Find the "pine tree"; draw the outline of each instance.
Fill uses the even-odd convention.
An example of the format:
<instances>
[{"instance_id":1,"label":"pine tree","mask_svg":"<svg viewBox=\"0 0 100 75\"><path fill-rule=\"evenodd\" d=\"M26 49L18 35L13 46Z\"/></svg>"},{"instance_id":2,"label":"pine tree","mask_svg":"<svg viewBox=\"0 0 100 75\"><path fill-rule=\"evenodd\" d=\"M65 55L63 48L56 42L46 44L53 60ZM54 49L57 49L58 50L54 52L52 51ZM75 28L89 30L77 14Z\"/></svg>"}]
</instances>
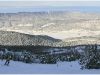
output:
<instances>
[{"instance_id":1,"label":"pine tree","mask_svg":"<svg viewBox=\"0 0 100 75\"><path fill-rule=\"evenodd\" d=\"M91 46L90 46L87 51L87 53L86 51L83 56L82 54L79 61L80 66L81 64L81 69L99 69L100 67L100 60L99 53L97 49L97 45L96 44Z\"/></svg>"}]
</instances>

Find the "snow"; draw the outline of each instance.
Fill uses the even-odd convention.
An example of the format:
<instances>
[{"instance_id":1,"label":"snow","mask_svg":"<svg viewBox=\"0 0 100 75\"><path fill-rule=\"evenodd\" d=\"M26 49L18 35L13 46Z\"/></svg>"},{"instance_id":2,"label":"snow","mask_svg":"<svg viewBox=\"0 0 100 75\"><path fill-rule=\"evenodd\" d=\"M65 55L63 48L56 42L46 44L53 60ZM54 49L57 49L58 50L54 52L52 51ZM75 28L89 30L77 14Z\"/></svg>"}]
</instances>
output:
<instances>
[{"instance_id":1,"label":"snow","mask_svg":"<svg viewBox=\"0 0 100 75\"><path fill-rule=\"evenodd\" d=\"M20 24L17 26L32 26L34 25L27 23L29 24Z\"/></svg>"},{"instance_id":2,"label":"snow","mask_svg":"<svg viewBox=\"0 0 100 75\"><path fill-rule=\"evenodd\" d=\"M84 29L72 29L72 30L66 30L66 31L41 31L41 30L35 31L35 30L19 30L19 29L12 29L12 28L10 29L10 28L0 28L0 30L4 30L4 31L14 31L14 32L25 33L25 34L30 34L30 35L47 35L54 38L57 38L58 39L72 38L72 37L82 37L82 36L95 36L100 34L100 31L89 31L89 30L84 30ZM49 23L42 26L42 27L47 27L55 24L54 23ZM32 26L30 24L28 24L24 26ZM73 41L73 40L69 40L69 41ZM81 39L81 40L84 40L84 39ZM20 25L21 26L21 25ZM86 39L85 39L86 40Z\"/></svg>"},{"instance_id":3,"label":"snow","mask_svg":"<svg viewBox=\"0 0 100 75\"><path fill-rule=\"evenodd\" d=\"M49 23L42 26L43 27L47 27L51 25L54 25L56 23Z\"/></svg>"},{"instance_id":4,"label":"snow","mask_svg":"<svg viewBox=\"0 0 100 75\"><path fill-rule=\"evenodd\" d=\"M76 47L75 50L76 50L80 53L84 52L83 49L84 51L84 47Z\"/></svg>"},{"instance_id":5,"label":"snow","mask_svg":"<svg viewBox=\"0 0 100 75\"><path fill-rule=\"evenodd\" d=\"M8 49L5 49L5 53L8 53L9 52Z\"/></svg>"},{"instance_id":6,"label":"snow","mask_svg":"<svg viewBox=\"0 0 100 75\"><path fill-rule=\"evenodd\" d=\"M97 49L100 49L100 46L97 46Z\"/></svg>"},{"instance_id":7,"label":"snow","mask_svg":"<svg viewBox=\"0 0 100 75\"><path fill-rule=\"evenodd\" d=\"M36 63L28 64L22 62L14 61L11 60L9 66L4 65L5 61L6 60L1 61L0 59L0 66L1 70L0 68L0 74L100 74L100 70L98 69L87 69L81 70L80 68L80 64L79 66L78 61L66 62L59 62L56 64L40 64ZM58 68L57 66L58 64Z\"/></svg>"},{"instance_id":8,"label":"snow","mask_svg":"<svg viewBox=\"0 0 100 75\"><path fill-rule=\"evenodd\" d=\"M6 29L8 30L4 29L7 31L13 31L27 34L34 35L47 35L54 38L61 39L69 38L74 37L88 36L95 36L100 34L100 31L96 32L98 31L89 31L78 29L74 29L67 31L41 31L27 30L18 30ZM44 25L41 27L46 27L54 24L52 23ZM82 40L84 40L83 38ZM71 41L72 41L72 40L71 39Z\"/></svg>"},{"instance_id":9,"label":"snow","mask_svg":"<svg viewBox=\"0 0 100 75\"><path fill-rule=\"evenodd\" d=\"M53 48L46 50L51 53L49 54L59 54L68 52L70 50L64 49Z\"/></svg>"}]
</instances>

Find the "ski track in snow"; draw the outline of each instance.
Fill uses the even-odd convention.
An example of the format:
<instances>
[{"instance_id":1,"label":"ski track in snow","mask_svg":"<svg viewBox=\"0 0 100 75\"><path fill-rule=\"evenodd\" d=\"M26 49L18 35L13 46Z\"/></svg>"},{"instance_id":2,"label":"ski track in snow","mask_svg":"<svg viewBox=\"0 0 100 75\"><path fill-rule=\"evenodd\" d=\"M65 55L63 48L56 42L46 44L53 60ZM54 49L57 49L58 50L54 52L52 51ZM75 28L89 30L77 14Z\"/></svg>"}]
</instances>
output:
<instances>
[{"instance_id":1,"label":"ski track in snow","mask_svg":"<svg viewBox=\"0 0 100 75\"><path fill-rule=\"evenodd\" d=\"M80 68L80 64L79 66L78 61L66 62L57 62L57 64L40 64L36 63L28 64L22 62L14 61L11 60L9 66L4 65L5 61L6 60L1 61L0 59L0 66L1 70L0 68L0 74L100 74L100 69L89 69L81 70ZM58 64L58 68L57 66Z\"/></svg>"}]
</instances>

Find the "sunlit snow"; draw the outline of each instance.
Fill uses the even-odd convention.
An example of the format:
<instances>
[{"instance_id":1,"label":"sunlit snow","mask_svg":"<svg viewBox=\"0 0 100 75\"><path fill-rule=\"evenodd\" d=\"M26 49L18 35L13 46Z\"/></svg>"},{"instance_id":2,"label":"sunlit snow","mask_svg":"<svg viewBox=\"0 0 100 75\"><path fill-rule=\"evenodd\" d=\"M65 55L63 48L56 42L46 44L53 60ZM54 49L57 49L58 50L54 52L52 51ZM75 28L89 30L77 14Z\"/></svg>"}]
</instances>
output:
<instances>
[{"instance_id":1,"label":"sunlit snow","mask_svg":"<svg viewBox=\"0 0 100 75\"><path fill-rule=\"evenodd\" d=\"M66 62L57 62L57 64L40 64L36 63L28 64L22 62L14 61L11 60L9 66L4 65L5 61L6 60L1 61L3 60L0 60L0 66L1 70L0 68L0 74L100 74L100 70L98 69L87 69L81 70L80 67L81 67L78 63L78 61Z\"/></svg>"}]
</instances>

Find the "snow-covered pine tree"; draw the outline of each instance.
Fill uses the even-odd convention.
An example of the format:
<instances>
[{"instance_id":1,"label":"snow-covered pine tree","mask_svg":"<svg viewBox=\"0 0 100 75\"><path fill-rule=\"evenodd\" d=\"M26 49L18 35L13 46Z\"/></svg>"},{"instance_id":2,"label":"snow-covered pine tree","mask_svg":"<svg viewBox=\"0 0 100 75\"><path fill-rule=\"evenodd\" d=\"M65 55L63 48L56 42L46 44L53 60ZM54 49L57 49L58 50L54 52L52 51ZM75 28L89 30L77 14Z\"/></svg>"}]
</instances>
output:
<instances>
[{"instance_id":1,"label":"snow-covered pine tree","mask_svg":"<svg viewBox=\"0 0 100 75\"><path fill-rule=\"evenodd\" d=\"M89 46L87 52L85 52L83 56L82 54L79 60L79 64L81 65L81 69L99 69L100 67L100 58L99 51L97 49L97 45L96 44L94 45Z\"/></svg>"}]
</instances>

